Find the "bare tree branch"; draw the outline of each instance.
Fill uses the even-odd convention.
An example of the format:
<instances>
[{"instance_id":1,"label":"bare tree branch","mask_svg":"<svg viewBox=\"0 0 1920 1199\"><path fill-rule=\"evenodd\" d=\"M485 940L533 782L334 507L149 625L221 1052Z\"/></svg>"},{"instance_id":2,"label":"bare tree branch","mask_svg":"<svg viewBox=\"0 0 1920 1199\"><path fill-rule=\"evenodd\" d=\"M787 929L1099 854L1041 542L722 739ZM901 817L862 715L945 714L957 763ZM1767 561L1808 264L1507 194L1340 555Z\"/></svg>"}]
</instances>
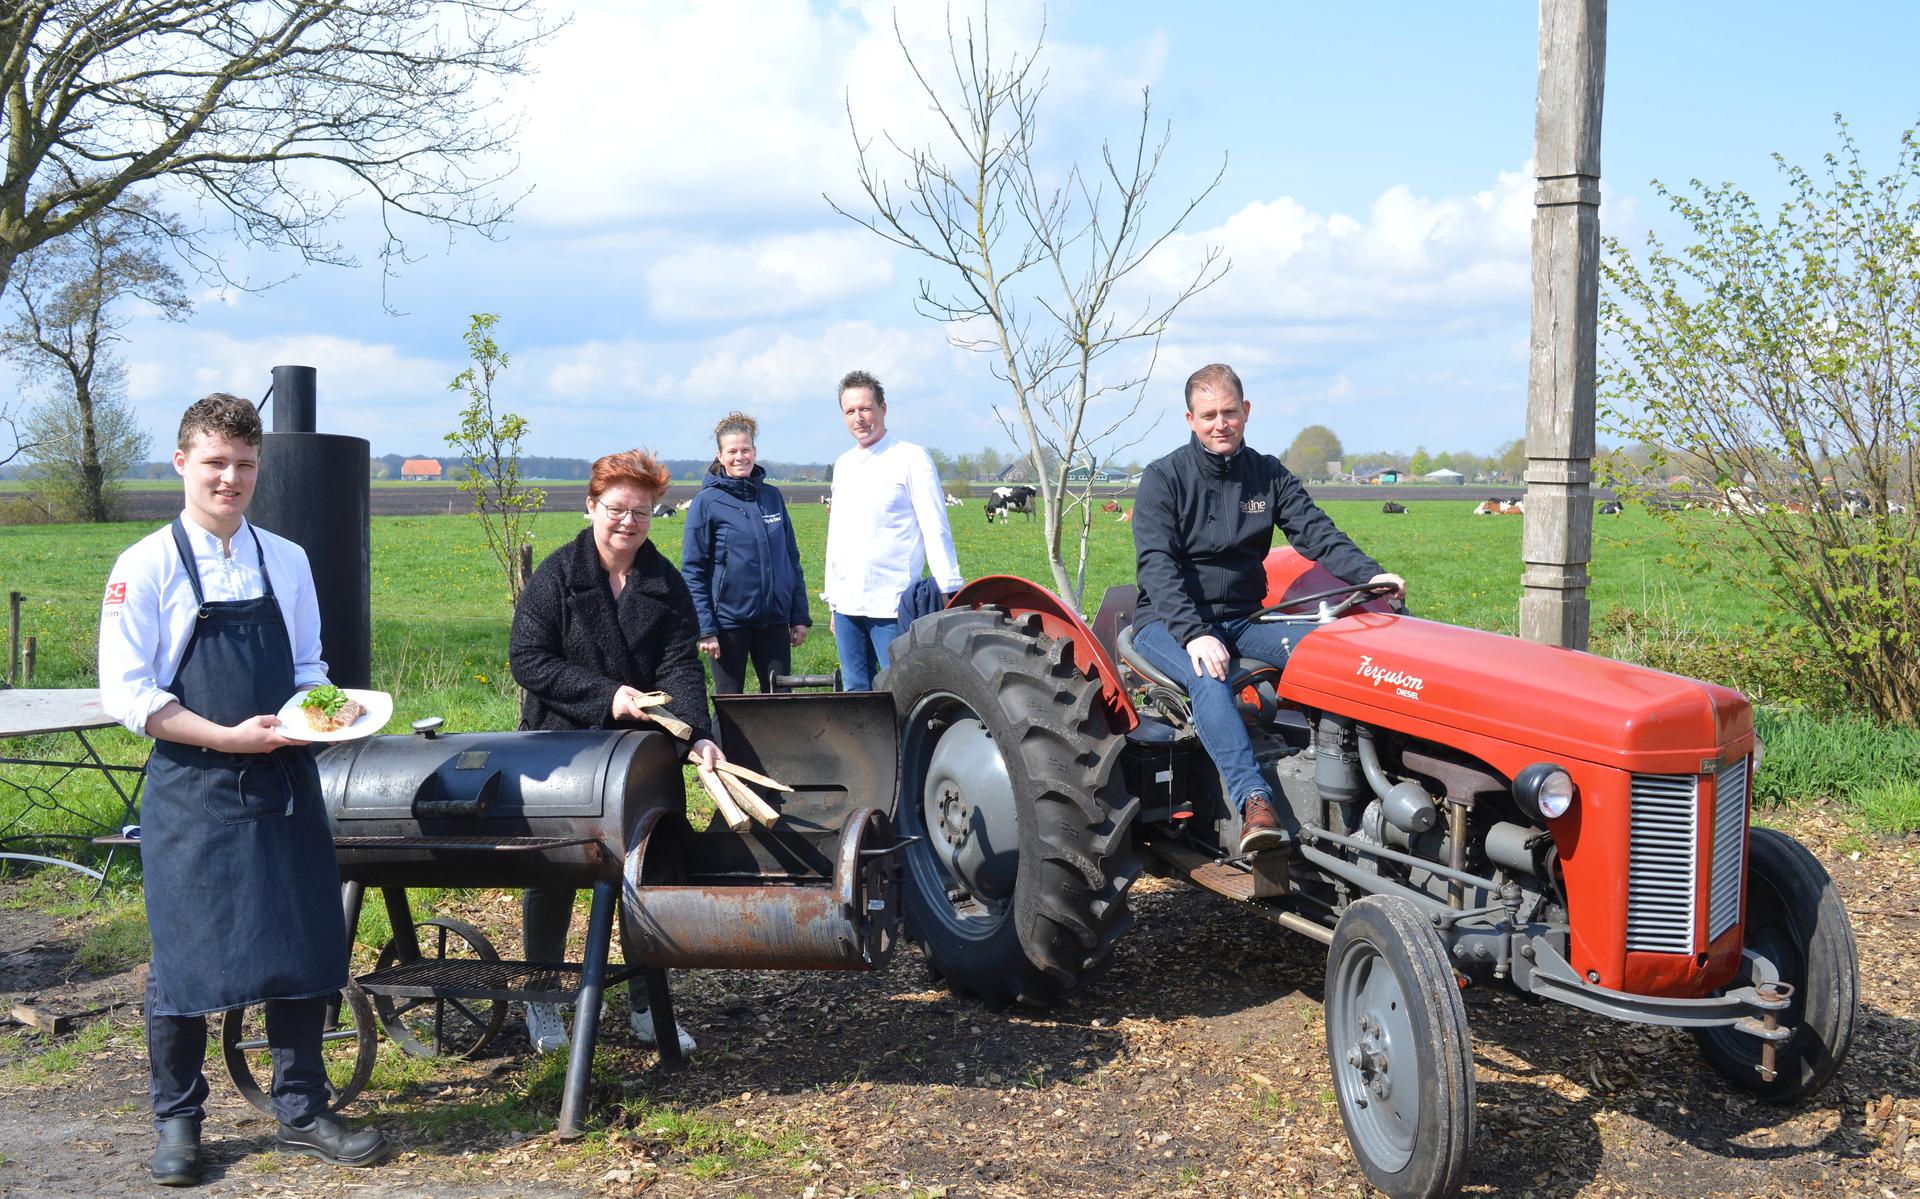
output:
<instances>
[{"instance_id":1,"label":"bare tree branch","mask_svg":"<svg viewBox=\"0 0 1920 1199\"><path fill-rule=\"evenodd\" d=\"M327 230L356 192L376 198L387 237L381 256L390 269L408 254L398 220L413 219L490 235L513 207L493 194L514 167L511 145L517 122L498 115L496 81L524 73L527 52L558 27L541 19L535 0L281 0L272 4L208 0L14 0L0 14L0 127L4 127L4 174L0 176L0 288L20 255L76 229L133 190L167 179L197 192L250 241L295 250L310 262L352 261ZM205 231L181 229L190 251L210 258Z\"/></svg>"},{"instance_id":2,"label":"bare tree branch","mask_svg":"<svg viewBox=\"0 0 1920 1199\"><path fill-rule=\"evenodd\" d=\"M857 179L870 207L857 215L828 200L835 211L890 243L935 263L939 280L921 278L916 310L948 325L951 345L992 356L991 373L1009 386L1011 405L992 409L996 420L1028 459L1041 495L1044 532L1055 589L1078 603L1084 588L1088 534L1099 467L1146 436L1127 432L1136 422L1164 335L1179 307L1220 279L1228 267L1218 249L1208 249L1198 270L1168 298L1141 297L1132 316L1115 310L1123 287L1219 184L1226 162L1171 221L1149 227L1147 198L1167 148L1170 128L1153 140L1150 95L1143 89L1139 126L1124 156L1104 144L1099 182L1090 182L1076 166L1055 186L1043 182L1038 146L1039 106L1047 81L1039 69L1044 27L1031 50L996 60L984 6L977 22L946 26L950 91L935 86L895 24L897 44L950 147L910 148L883 134L902 171L896 183L873 158L874 139L863 139L850 101L847 115L857 157ZM1070 576L1061 544L1068 515L1078 520L1078 572ZM1134 364L1113 371L1106 361L1118 350Z\"/></svg>"}]
</instances>

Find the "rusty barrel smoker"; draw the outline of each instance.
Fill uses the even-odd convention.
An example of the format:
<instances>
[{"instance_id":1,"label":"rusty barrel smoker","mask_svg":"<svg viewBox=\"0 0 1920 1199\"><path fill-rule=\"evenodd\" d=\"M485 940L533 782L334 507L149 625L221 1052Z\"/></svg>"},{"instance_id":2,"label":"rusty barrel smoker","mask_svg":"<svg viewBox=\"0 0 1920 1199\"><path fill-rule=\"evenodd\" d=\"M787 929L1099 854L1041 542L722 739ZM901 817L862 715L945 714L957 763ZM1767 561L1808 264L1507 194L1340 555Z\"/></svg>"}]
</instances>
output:
<instances>
[{"instance_id":1,"label":"rusty barrel smoker","mask_svg":"<svg viewBox=\"0 0 1920 1199\"><path fill-rule=\"evenodd\" d=\"M794 793L775 797L779 823L734 833L718 820L699 832L686 823L681 745L663 732L647 730L443 734L436 720L420 721L413 735L383 736L332 747L319 756L323 787L353 925L364 886L383 888L395 937L375 970L357 981L380 1004L396 1000L573 1002L576 1007L570 1062L558 1128L563 1137L579 1134L603 989L638 973L645 977L664 1064L679 1062L667 968L867 970L880 967L891 955L899 914L898 855L889 815L895 789L894 715L889 696L861 694L719 697L717 737L729 759L787 782ZM532 885L588 886L594 892L585 960L578 965L493 959L490 950L458 962L444 958L447 921L439 922L442 956L423 956L404 894L408 886L516 888ZM626 968L611 973L606 965L617 906L626 953Z\"/></svg>"}]
</instances>

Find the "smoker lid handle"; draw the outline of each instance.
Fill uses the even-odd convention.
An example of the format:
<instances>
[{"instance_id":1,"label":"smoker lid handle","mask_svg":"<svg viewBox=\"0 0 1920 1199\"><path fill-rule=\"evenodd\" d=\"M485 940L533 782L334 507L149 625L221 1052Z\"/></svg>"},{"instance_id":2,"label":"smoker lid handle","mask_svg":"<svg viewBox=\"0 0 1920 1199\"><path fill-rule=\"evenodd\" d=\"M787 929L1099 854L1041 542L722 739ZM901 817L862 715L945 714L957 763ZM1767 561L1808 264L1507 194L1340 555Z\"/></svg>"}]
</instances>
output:
<instances>
[{"instance_id":1,"label":"smoker lid handle","mask_svg":"<svg viewBox=\"0 0 1920 1199\"><path fill-rule=\"evenodd\" d=\"M435 739L437 732L444 726L444 719L436 716L419 719L413 722L411 726L414 732L428 739Z\"/></svg>"}]
</instances>

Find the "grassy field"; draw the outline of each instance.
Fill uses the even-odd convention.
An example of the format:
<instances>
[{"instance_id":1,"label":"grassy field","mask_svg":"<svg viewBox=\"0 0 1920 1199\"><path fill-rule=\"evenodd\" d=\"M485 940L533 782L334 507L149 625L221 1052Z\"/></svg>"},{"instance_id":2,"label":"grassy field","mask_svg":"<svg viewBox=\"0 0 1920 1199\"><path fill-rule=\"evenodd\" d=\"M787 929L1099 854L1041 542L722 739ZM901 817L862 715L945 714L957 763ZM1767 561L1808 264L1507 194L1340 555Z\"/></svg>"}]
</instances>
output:
<instances>
[{"instance_id":1,"label":"grassy field","mask_svg":"<svg viewBox=\"0 0 1920 1199\"><path fill-rule=\"evenodd\" d=\"M471 517L377 517L372 524L373 685L397 696L392 731L423 715L442 715L451 731L512 728L516 720L514 690L505 659L510 614L501 577ZM1521 519L1472 517L1467 504L1416 505L1410 516L1384 516L1377 504L1355 501L1326 504L1329 514L1378 560L1409 579L1413 610L1432 619L1511 633L1517 620ZM1768 596L1750 575L1707 571L1667 524L1637 510L1597 522L1592 571L1596 628L1606 625L1609 612L1653 619L1670 634L1736 641L1769 617ZM24 592L23 631L38 638L37 687L95 686L95 641L99 595L116 554L156 525L126 524L0 529L0 591ZM989 526L973 505L951 510L956 545L965 575L1013 574L1047 580L1039 520ZM1103 515L1093 524L1085 609L1092 611L1107 586L1132 582L1131 528ZM1896 790L1877 802L1899 814L1889 824L1920 823L1913 773L1878 779L1888 737L1866 725L1838 736L1864 742L1860 786ZM810 583L818 591L828 512L820 504L795 504L792 513ZM796 670L825 673L835 665L827 612L815 595L815 633L796 655ZM581 514L547 513L536 524L536 553L542 557L584 527ZM1808 764L1776 776L1812 789L1793 794L1831 793L1833 773ZM680 521L657 520L653 538L676 563L680 555ZM109 732L104 743L123 760L137 760L144 748L139 738ZM1638 642L1597 643L1595 649L1653 660ZM1920 762L1920 742L1893 738L1897 760ZM1818 756L1826 724L1795 738ZM0 828L9 820L8 796L0 792ZM1709 663L1695 673L1732 682ZM1689 513L1705 531L1714 517Z\"/></svg>"}]
</instances>

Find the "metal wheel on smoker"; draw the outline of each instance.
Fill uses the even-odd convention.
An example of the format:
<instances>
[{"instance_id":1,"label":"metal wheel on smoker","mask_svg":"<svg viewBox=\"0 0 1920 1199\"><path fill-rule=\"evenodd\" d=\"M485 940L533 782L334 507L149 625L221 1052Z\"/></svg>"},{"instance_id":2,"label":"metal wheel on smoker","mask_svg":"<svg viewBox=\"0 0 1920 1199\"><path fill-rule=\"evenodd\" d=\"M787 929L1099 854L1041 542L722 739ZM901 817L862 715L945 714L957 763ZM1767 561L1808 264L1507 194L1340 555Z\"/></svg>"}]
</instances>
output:
<instances>
[{"instance_id":1,"label":"metal wheel on smoker","mask_svg":"<svg viewBox=\"0 0 1920 1199\"><path fill-rule=\"evenodd\" d=\"M327 1111L340 1111L362 1091L372 1072L379 1042L374 1017L368 996L351 980L329 1010L329 1017L323 1029L323 1053L330 1089ZM226 1067L238 1092L254 1107L265 1114L274 1114L269 1091L273 1073L262 1004L224 1012L221 1023L221 1048Z\"/></svg>"},{"instance_id":2,"label":"metal wheel on smoker","mask_svg":"<svg viewBox=\"0 0 1920 1199\"><path fill-rule=\"evenodd\" d=\"M891 692L901 719L901 787L896 819L903 837L917 837L906 851L903 887L906 919L934 969L956 989L999 1007L1014 1002L1043 1007L1106 968L1116 940L1132 922L1125 893L1140 869L1128 829L1139 804L1126 794L1119 765L1121 737L1109 727L1096 682L1085 677L1074 662L1072 642L1044 635L1037 616L1014 620L995 609L953 609L920 619L894 644L879 688Z\"/></svg>"},{"instance_id":3,"label":"metal wheel on smoker","mask_svg":"<svg viewBox=\"0 0 1920 1199\"><path fill-rule=\"evenodd\" d=\"M503 1029L508 1005L502 1000L374 995L373 1001L381 1027L391 1039L411 1056L465 1059L479 1055ZM500 959L484 933L464 922L447 916L415 921L414 930L422 953L419 959L436 963L465 961L492 962ZM380 954L375 970L384 970L403 963L397 941L389 941Z\"/></svg>"},{"instance_id":4,"label":"metal wheel on smoker","mask_svg":"<svg viewBox=\"0 0 1920 1199\"><path fill-rule=\"evenodd\" d=\"M1821 1089L1837 1072L1848 1053L1858 1017L1858 957L1849 918L1836 886L1815 857L1794 838L1771 829L1753 828L1749 835L1745 947L1773 963L1782 981L1796 988L1780 1023L1794 1032L1776 1051L1776 1077L1770 1082L1760 1077L1760 1041L1728 1028L1698 1029L1693 1032L1704 1056L1719 1073L1763 1099L1789 1103Z\"/></svg>"},{"instance_id":5,"label":"metal wheel on smoker","mask_svg":"<svg viewBox=\"0 0 1920 1199\"><path fill-rule=\"evenodd\" d=\"M1325 1019L1330 1064L1342 1119L1358 1163L1372 1184L1396 1199L1425 1199L1452 1193L1459 1186L1474 1139L1475 1089L1470 1036L1464 1004L1442 940L1416 906L1395 896L1372 896L1354 902L1339 918L1329 951Z\"/></svg>"}]
</instances>

